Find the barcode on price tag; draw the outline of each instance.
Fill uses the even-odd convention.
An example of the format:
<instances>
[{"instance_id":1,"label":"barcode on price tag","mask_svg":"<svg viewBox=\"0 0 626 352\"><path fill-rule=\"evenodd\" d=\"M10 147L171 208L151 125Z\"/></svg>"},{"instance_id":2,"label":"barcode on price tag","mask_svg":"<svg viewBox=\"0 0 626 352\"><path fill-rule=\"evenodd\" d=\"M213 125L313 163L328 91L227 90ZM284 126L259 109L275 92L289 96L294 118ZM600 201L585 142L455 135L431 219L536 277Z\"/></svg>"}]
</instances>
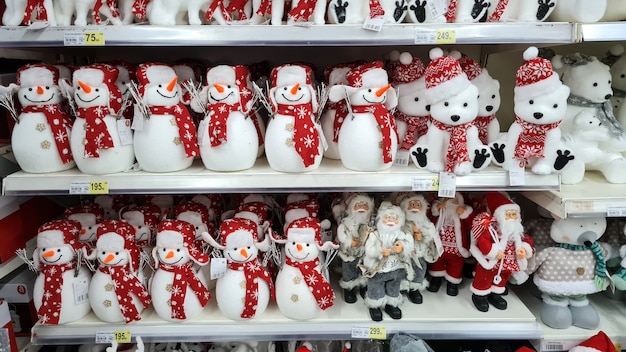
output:
<instances>
[{"instance_id":1,"label":"barcode on price tag","mask_svg":"<svg viewBox=\"0 0 626 352\"><path fill-rule=\"evenodd\" d=\"M387 338L386 329L384 326L353 326L351 332L351 337L355 339L378 339L383 340Z\"/></svg>"},{"instance_id":2,"label":"barcode on price tag","mask_svg":"<svg viewBox=\"0 0 626 352\"><path fill-rule=\"evenodd\" d=\"M544 351L563 351L564 349L564 345L562 342L556 341L549 341L545 342L543 347L545 347L541 349Z\"/></svg>"},{"instance_id":3,"label":"barcode on price tag","mask_svg":"<svg viewBox=\"0 0 626 352\"><path fill-rule=\"evenodd\" d=\"M113 331L98 331L100 332L96 332L95 341L96 344L109 344L113 342L114 340L114 335Z\"/></svg>"},{"instance_id":4,"label":"barcode on price tag","mask_svg":"<svg viewBox=\"0 0 626 352\"><path fill-rule=\"evenodd\" d=\"M626 205L608 205L607 208L607 217L626 217Z\"/></svg>"},{"instance_id":5,"label":"barcode on price tag","mask_svg":"<svg viewBox=\"0 0 626 352\"><path fill-rule=\"evenodd\" d=\"M439 188L439 178L436 176L420 177L416 176L411 178L411 191L437 191Z\"/></svg>"},{"instance_id":6,"label":"barcode on price tag","mask_svg":"<svg viewBox=\"0 0 626 352\"><path fill-rule=\"evenodd\" d=\"M417 44L435 44L436 40L436 32L431 30L417 30L415 34L415 38L414 43Z\"/></svg>"},{"instance_id":7,"label":"barcode on price tag","mask_svg":"<svg viewBox=\"0 0 626 352\"><path fill-rule=\"evenodd\" d=\"M85 44L85 37L83 32L79 32L65 32L64 35L64 46L84 46Z\"/></svg>"},{"instance_id":8,"label":"barcode on price tag","mask_svg":"<svg viewBox=\"0 0 626 352\"><path fill-rule=\"evenodd\" d=\"M226 258L211 258L210 263L210 276L211 280L217 279L223 277L225 274L227 266L226 263Z\"/></svg>"},{"instance_id":9,"label":"barcode on price tag","mask_svg":"<svg viewBox=\"0 0 626 352\"><path fill-rule=\"evenodd\" d=\"M367 17L364 22L362 28L373 31L380 32L384 24L385 20L383 16L376 16L378 17L371 18Z\"/></svg>"},{"instance_id":10,"label":"barcode on price tag","mask_svg":"<svg viewBox=\"0 0 626 352\"><path fill-rule=\"evenodd\" d=\"M78 305L88 300L89 298L88 294L89 288L89 283L87 279L85 278L86 279L81 279L74 281L73 286L74 290L74 294L75 304Z\"/></svg>"},{"instance_id":11,"label":"barcode on price tag","mask_svg":"<svg viewBox=\"0 0 626 352\"><path fill-rule=\"evenodd\" d=\"M409 155L410 157L409 151L403 150L398 150L396 153L393 163L394 166L401 166L405 167L408 166L409 162Z\"/></svg>"},{"instance_id":12,"label":"barcode on price tag","mask_svg":"<svg viewBox=\"0 0 626 352\"><path fill-rule=\"evenodd\" d=\"M72 194L89 194L90 186L90 182L86 181L77 181L75 182L70 182L69 189L69 193Z\"/></svg>"},{"instance_id":13,"label":"barcode on price tag","mask_svg":"<svg viewBox=\"0 0 626 352\"><path fill-rule=\"evenodd\" d=\"M456 176L454 173L446 172L440 172L439 177L439 184L438 197L453 198L455 197L456 189Z\"/></svg>"}]
</instances>

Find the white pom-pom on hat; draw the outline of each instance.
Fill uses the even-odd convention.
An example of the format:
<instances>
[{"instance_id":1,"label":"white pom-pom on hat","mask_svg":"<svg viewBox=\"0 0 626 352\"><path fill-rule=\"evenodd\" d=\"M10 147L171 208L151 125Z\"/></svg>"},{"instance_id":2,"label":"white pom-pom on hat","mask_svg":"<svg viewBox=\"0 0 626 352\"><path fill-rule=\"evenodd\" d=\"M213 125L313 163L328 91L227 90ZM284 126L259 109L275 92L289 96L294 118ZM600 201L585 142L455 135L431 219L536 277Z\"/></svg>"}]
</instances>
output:
<instances>
[{"instance_id":1,"label":"white pom-pom on hat","mask_svg":"<svg viewBox=\"0 0 626 352\"><path fill-rule=\"evenodd\" d=\"M444 53L442 49L438 47L431 49L429 53L429 57L431 60L435 60L444 56Z\"/></svg>"},{"instance_id":2,"label":"white pom-pom on hat","mask_svg":"<svg viewBox=\"0 0 626 352\"><path fill-rule=\"evenodd\" d=\"M399 55L399 60L402 64L407 65L411 63L413 59L413 56L408 52L404 52Z\"/></svg>"},{"instance_id":3,"label":"white pom-pom on hat","mask_svg":"<svg viewBox=\"0 0 626 352\"><path fill-rule=\"evenodd\" d=\"M392 50L389 54L389 60L392 61L398 61L400 57L400 52L397 50Z\"/></svg>"},{"instance_id":4,"label":"white pom-pom on hat","mask_svg":"<svg viewBox=\"0 0 626 352\"><path fill-rule=\"evenodd\" d=\"M457 60L460 60L462 56L462 53L460 51L454 50L448 55L450 56Z\"/></svg>"},{"instance_id":5,"label":"white pom-pom on hat","mask_svg":"<svg viewBox=\"0 0 626 352\"><path fill-rule=\"evenodd\" d=\"M528 61L534 59L538 57L539 53L539 51L537 47L531 46L524 51L523 56L524 60Z\"/></svg>"},{"instance_id":6,"label":"white pom-pom on hat","mask_svg":"<svg viewBox=\"0 0 626 352\"><path fill-rule=\"evenodd\" d=\"M619 44L615 44L609 50L610 55L619 56L623 55L625 50L623 45Z\"/></svg>"}]
</instances>

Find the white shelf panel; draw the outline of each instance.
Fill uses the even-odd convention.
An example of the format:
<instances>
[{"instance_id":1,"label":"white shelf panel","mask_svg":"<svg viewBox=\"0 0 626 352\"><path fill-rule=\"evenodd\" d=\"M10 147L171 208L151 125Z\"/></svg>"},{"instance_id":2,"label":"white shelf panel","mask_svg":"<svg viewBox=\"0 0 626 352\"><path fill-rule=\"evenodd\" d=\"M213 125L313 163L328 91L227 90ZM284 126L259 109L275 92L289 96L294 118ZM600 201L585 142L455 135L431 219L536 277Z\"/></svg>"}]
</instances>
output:
<instances>
[{"instance_id":1,"label":"white shelf panel","mask_svg":"<svg viewBox=\"0 0 626 352\"><path fill-rule=\"evenodd\" d=\"M307 27L295 26L243 25L222 26L218 25L204 25L200 26L182 25L169 27L145 25L116 26L56 27L34 30L23 27L0 27L0 47L63 47L65 33L71 31L103 31L106 46L214 46L227 45L269 46L273 45L284 46L368 46L415 45L417 31L455 30L457 44L551 43L571 43L577 41L577 26L569 23L507 23L455 24L422 25L405 24L385 25L380 32L366 30L357 25L320 25Z\"/></svg>"},{"instance_id":2,"label":"white shelf panel","mask_svg":"<svg viewBox=\"0 0 626 352\"><path fill-rule=\"evenodd\" d=\"M107 324L99 321L92 313L79 321L60 326L36 324L33 328L32 340L34 344L73 344L94 342L96 332L130 330L133 340L139 335L146 342L224 341L241 340L288 340L295 339L328 340L351 339L352 326L385 326L388 338L398 332L413 333L424 339L538 339L540 335L539 325L533 315L513 292L507 296L508 309L503 311L492 309L486 313L479 312L472 304L469 283L464 283L458 297L449 297L443 292L436 293L424 292L424 304L416 305L407 300L402 306L403 319L393 320L383 313L383 322L370 321L368 310L361 298L354 305L343 302L341 291L336 289L337 299L334 306L323 312L320 317L307 321L296 321L284 317L273 302L262 316L248 321L238 322L227 319L219 311L215 299L211 300L200 316L184 323L166 323L151 309L144 312L141 321L129 324Z\"/></svg>"},{"instance_id":3,"label":"white shelf panel","mask_svg":"<svg viewBox=\"0 0 626 352\"><path fill-rule=\"evenodd\" d=\"M542 301L538 296L538 291L532 283L528 283L515 290L521 300L536 317L541 328L542 336L540 351L546 352L555 351L567 351L595 334L600 330L605 332L615 344L620 344L623 349L626 344L626 301L621 301L613 300L601 293L594 294L588 297L591 303L596 309L600 316L600 325L596 330L592 330L575 327L571 327L564 329L554 329L547 326L541 322L540 316L540 312Z\"/></svg>"},{"instance_id":4,"label":"white shelf panel","mask_svg":"<svg viewBox=\"0 0 626 352\"><path fill-rule=\"evenodd\" d=\"M437 175L415 168L411 165L407 167L395 166L382 172L360 172L348 170L337 160L324 159L317 170L307 173L283 173L271 170L265 158L260 158L252 169L238 172L215 172L205 169L200 160L196 160L192 167L178 172L166 173L152 173L137 171L99 176L82 174L77 168L56 173L42 174L30 174L19 170L3 179L3 195L49 195L68 194L71 182L108 181L109 193L116 194L177 193L274 192L290 192L301 191L306 192L335 191L404 191L411 190L411 181L413 177L429 179ZM482 171L457 178L457 190L467 191L494 190L559 190L559 175L541 176L527 173L525 186L514 187L508 186L509 182L508 173L500 168L490 167Z\"/></svg>"},{"instance_id":5,"label":"white shelf panel","mask_svg":"<svg viewBox=\"0 0 626 352\"><path fill-rule=\"evenodd\" d=\"M581 35L583 41L621 41L626 40L626 22L606 22L604 23L599 23L579 24Z\"/></svg>"},{"instance_id":6,"label":"white shelf panel","mask_svg":"<svg viewBox=\"0 0 626 352\"><path fill-rule=\"evenodd\" d=\"M560 191L536 192L521 192L524 196L561 218L576 217L607 216L607 208L612 207L621 208L626 206L626 185L622 184L611 184L607 182L601 174L594 172L587 172L583 181L574 185L562 185Z\"/></svg>"}]
</instances>

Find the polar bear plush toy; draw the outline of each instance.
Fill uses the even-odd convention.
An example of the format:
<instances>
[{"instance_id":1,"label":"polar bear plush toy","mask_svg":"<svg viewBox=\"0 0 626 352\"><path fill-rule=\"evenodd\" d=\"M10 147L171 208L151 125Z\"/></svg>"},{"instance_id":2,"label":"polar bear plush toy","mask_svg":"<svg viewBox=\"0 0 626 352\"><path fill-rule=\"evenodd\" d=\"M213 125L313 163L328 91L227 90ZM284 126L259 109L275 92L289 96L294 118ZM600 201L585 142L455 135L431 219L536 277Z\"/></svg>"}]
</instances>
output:
<instances>
[{"instance_id":1,"label":"polar bear plush toy","mask_svg":"<svg viewBox=\"0 0 626 352\"><path fill-rule=\"evenodd\" d=\"M607 5L607 0L565 0L563 1L559 1L550 15L549 20L553 22L567 22L590 23L600 21L604 15Z\"/></svg>"},{"instance_id":2,"label":"polar bear plush toy","mask_svg":"<svg viewBox=\"0 0 626 352\"><path fill-rule=\"evenodd\" d=\"M486 0L450 0L448 3L448 10L446 14L447 22L464 23L485 22L488 16L488 10L490 6L490 2Z\"/></svg>"},{"instance_id":3,"label":"polar bear plush toy","mask_svg":"<svg viewBox=\"0 0 626 352\"><path fill-rule=\"evenodd\" d=\"M624 46L620 44L614 44L601 60L602 62L610 67L611 79L611 85L613 92L611 99L614 115L621 126L626 126L626 104L623 103L626 101L626 55L624 55Z\"/></svg>"},{"instance_id":4,"label":"polar bear plush toy","mask_svg":"<svg viewBox=\"0 0 626 352\"><path fill-rule=\"evenodd\" d=\"M409 0L407 3L408 8L406 17L405 18L405 22L414 23L445 23L446 21L447 6L445 1L437 0Z\"/></svg>"},{"instance_id":5,"label":"polar bear plush toy","mask_svg":"<svg viewBox=\"0 0 626 352\"><path fill-rule=\"evenodd\" d=\"M529 166L534 174L548 174L562 171L574 157L572 151L566 148L561 139L561 131L559 127L565 115L570 89L561 83L549 60L538 57L538 48L530 47L523 54L525 61L518 70L516 76L516 85L514 89L514 105L515 119L505 136L506 141L497 141L491 144L495 163L508 171L516 162L521 166Z\"/></svg>"},{"instance_id":6,"label":"polar bear plush toy","mask_svg":"<svg viewBox=\"0 0 626 352\"><path fill-rule=\"evenodd\" d=\"M534 1L522 0L500 0L496 3L494 0L489 8L487 21L490 22L504 21L527 22L538 22L546 20L553 11L557 3L557 0L538 0Z\"/></svg>"},{"instance_id":7,"label":"polar bear plush toy","mask_svg":"<svg viewBox=\"0 0 626 352\"><path fill-rule=\"evenodd\" d=\"M568 218L554 221L551 226L550 235L557 245L539 251L529 263L525 273L529 274L534 273L533 281L542 293L543 302L540 314L542 322L551 328L564 329L573 326L588 329L595 329L599 324L599 317L597 312L587 299L587 295L602 291L608 286L606 267L605 262L608 253L597 241L602 235L606 228L606 218ZM520 275L516 277L517 283L526 279L527 275Z\"/></svg>"},{"instance_id":8,"label":"polar bear plush toy","mask_svg":"<svg viewBox=\"0 0 626 352\"><path fill-rule=\"evenodd\" d=\"M432 124L425 135L419 138L416 144L410 149L411 159L418 168L424 168L432 172L453 172L459 175L466 175L475 170L484 169L491 161L491 156L488 147L480 142L478 135L478 129L472 124L478 113L478 88L471 83L458 62L459 57L444 56L442 48L435 48L430 51L431 61L425 71L426 89L426 97L430 106L431 120Z\"/></svg>"}]
</instances>

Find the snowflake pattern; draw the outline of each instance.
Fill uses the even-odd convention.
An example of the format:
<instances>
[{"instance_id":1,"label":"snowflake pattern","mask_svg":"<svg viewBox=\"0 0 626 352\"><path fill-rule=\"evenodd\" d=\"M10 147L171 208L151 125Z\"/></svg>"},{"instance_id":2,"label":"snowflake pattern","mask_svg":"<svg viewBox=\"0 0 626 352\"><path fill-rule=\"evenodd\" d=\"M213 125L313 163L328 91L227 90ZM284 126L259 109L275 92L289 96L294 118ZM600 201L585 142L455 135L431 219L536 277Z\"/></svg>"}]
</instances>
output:
<instances>
[{"instance_id":1,"label":"snowflake pattern","mask_svg":"<svg viewBox=\"0 0 626 352\"><path fill-rule=\"evenodd\" d=\"M199 148L197 142L197 134L195 126L192 121L191 116L182 103L180 103L174 106L149 106L150 113L154 115L174 115L178 129L179 136L174 139L174 144L183 144L184 149L187 157L194 157L199 155Z\"/></svg>"},{"instance_id":2,"label":"snowflake pattern","mask_svg":"<svg viewBox=\"0 0 626 352\"><path fill-rule=\"evenodd\" d=\"M371 104L369 105L352 105L352 111L355 113L365 113L372 114L376 121L379 129L382 135L382 156L384 163L389 163L393 161L393 154L391 150L392 142L392 136L397 138L397 129L394 118L383 104Z\"/></svg>"},{"instance_id":3,"label":"snowflake pattern","mask_svg":"<svg viewBox=\"0 0 626 352\"><path fill-rule=\"evenodd\" d=\"M200 280L193 268L193 262L188 262L181 265L168 265L160 263L158 269L174 273L172 282L167 285L171 285L170 303L171 311L171 318L179 320L187 320L187 314L184 303L187 294L189 290L195 294L202 307L205 307L211 297L207 288Z\"/></svg>"},{"instance_id":4,"label":"snowflake pattern","mask_svg":"<svg viewBox=\"0 0 626 352\"><path fill-rule=\"evenodd\" d=\"M320 136L318 130L314 127L312 102L301 104L279 104L275 113L294 117L293 130L293 137L290 143L288 139L287 145L293 145L300 156L306 168L314 164L316 159L320 154L319 146L320 144Z\"/></svg>"},{"instance_id":5,"label":"snowflake pattern","mask_svg":"<svg viewBox=\"0 0 626 352\"><path fill-rule=\"evenodd\" d=\"M151 302L147 289L139 279L131 272L128 264L112 266L106 265L101 265L98 269L100 272L110 277L110 282L114 287L114 291L117 298L120 311L122 314L126 323L142 319L132 297L137 297L144 308L147 308ZM134 242L130 242L136 247L134 249L138 251Z\"/></svg>"},{"instance_id":6,"label":"snowflake pattern","mask_svg":"<svg viewBox=\"0 0 626 352\"><path fill-rule=\"evenodd\" d=\"M22 107L22 113L43 113L50 128L52 133L55 137L63 134L67 135L69 131L67 126L61 122L69 121L69 115L60 108L58 104L47 104L45 105L26 105ZM54 138L55 146L58 154L65 165L73 160L71 152L62 153L63 150L70 151L69 139L61 140ZM44 141L48 143L42 143L41 146L44 149L50 149L53 145L48 141Z\"/></svg>"},{"instance_id":7,"label":"snowflake pattern","mask_svg":"<svg viewBox=\"0 0 626 352\"><path fill-rule=\"evenodd\" d=\"M69 263L58 265L41 263L41 268L40 275L44 275L46 283L44 289L41 305L37 312L42 324L58 324L62 303L61 289L64 283L63 274L67 271L73 271L76 262L72 261Z\"/></svg>"},{"instance_id":8,"label":"snowflake pattern","mask_svg":"<svg viewBox=\"0 0 626 352\"><path fill-rule=\"evenodd\" d=\"M94 106L87 108L77 108L77 118L81 118L85 119L85 136L86 143L84 143L84 158L98 158L100 149L106 149L113 148L114 146L113 140L105 124L102 120L102 117L110 114L109 108L105 106Z\"/></svg>"},{"instance_id":9,"label":"snowflake pattern","mask_svg":"<svg viewBox=\"0 0 626 352\"><path fill-rule=\"evenodd\" d=\"M257 258L256 257L245 263L240 263L232 261L227 262L228 269L238 271L243 270L245 281L242 281L241 289L245 289L245 296L243 302L243 309L240 315L243 318L253 318L256 314L258 304L259 290L259 280L265 281L269 286L271 298L274 298L274 286L270 275L266 268L260 265Z\"/></svg>"},{"instance_id":10,"label":"snowflake pattern","mask_svg":"<svg viewBox=\"0 0 626 352\"><path fill-rule=\"evenodd\" d=\"M330 284L319 270L320 264L319 258L316 258L310 261L303 262L294 260L289 257L286 257L284 265L291 266L299 270L305 282L310 289L320 309L325 310L334 304L335 295Z\"/></svg>"},{"instance_id":11,"label":"snowflake pattern","mask_svg":"<svg viewBox=\"0 0 626 352\"><path fill-rule=\"evenodd\" d=\"M456 166L464 162L468 162L471 160L468 149L467 140L467 130L474 126L470 123L458 125L447 125L433 119L432 122L433 126L443 131L448 132L449 136L448 147L445 159L445 172L452 172Z\"/></svg>"},{"instance_id":12,"label":"snowflake pattern","mask_svg":"<svg viewBox=\"0 0 626 352\"><path fill-rule=\"evenodd\" d=\"M560 121L550 124L543 125L531 123L524 120L517 116L515 118L515 123L519 124L522 128L522 131L519 135L514 151L514 158L520 160L524 160L531 157L536 157L543 158L544 154L546 139L548 131L558 127L562 121Z\"/></svg>"}]
</instances>

